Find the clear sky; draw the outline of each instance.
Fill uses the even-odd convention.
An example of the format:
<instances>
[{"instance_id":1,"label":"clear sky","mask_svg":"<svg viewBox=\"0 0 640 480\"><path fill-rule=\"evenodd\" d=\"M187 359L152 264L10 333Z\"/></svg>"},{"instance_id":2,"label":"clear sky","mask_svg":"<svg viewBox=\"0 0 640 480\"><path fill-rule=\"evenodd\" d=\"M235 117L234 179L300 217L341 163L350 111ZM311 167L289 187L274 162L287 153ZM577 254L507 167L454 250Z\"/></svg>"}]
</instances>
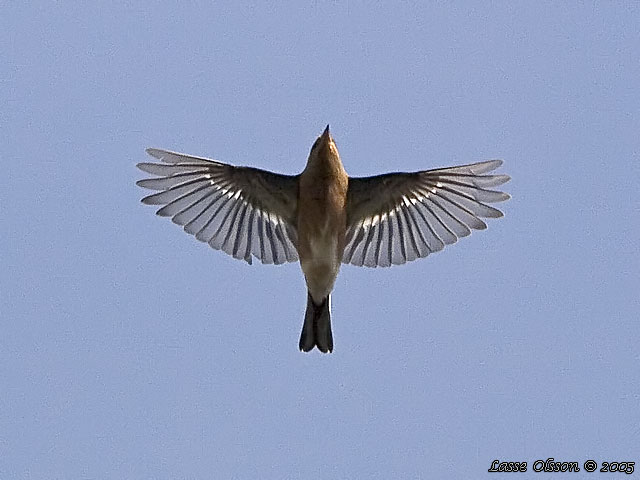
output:
<instances>
[{"instance_id":1,"label":"clear sky","mask_svg":"<svg viewBox=\"0 0 640 480\"><path fill-rule=\"evenodd\" d=\"M328 3L315 1L274 4L141 5L82 2L10 2L0 13L0 155L3 175L0 200L0 478L382 478L483 478L493 459L529 462L529 478L536 459L640 461L640 139L640 9L636 2L506 2ZM514 197L502 205L505 217L429 258L388 269L342 268L332 299L335 352L330 355L297 351L307 294L299 265L250 266L205 246L140 202L137 162L149 160L143 149L153 146L294 174L303 170L311 144L329 122L348 173L355 175L433 168L502 157L512 181L503 187Z\"/></svg>"}]
</instances>

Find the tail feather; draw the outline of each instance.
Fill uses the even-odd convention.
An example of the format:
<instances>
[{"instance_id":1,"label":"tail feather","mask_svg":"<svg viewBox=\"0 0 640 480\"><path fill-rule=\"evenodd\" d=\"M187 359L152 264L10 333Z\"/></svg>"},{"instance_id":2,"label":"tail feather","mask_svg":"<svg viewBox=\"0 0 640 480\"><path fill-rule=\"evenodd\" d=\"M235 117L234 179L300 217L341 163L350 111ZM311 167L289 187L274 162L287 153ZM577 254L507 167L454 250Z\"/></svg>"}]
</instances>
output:
<instances>
[{"instance_id":1,"label":"tail feather","mask_svg":"<svg viewBox=\"0 0 640 480\"><path fill-rule=\"evenodd\" d=\"M333 342L330 319L330 296L327 296L320 305L316 305L309 293L304 321L299 344L300 351L309 352L316 346L323 353L333 352Z\"/></svg>"}]
</instances>

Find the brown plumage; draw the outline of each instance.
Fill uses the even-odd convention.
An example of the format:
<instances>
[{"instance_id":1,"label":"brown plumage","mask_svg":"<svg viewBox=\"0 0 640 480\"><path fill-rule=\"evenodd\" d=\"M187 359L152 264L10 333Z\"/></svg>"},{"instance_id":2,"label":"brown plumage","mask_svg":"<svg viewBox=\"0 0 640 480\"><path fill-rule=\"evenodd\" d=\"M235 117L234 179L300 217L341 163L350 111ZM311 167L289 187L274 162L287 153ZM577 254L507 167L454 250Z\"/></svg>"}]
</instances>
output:
<instances>
[{"instance_id":1,"label":"brown plumage","mask_svg":"<svg viewBox=\"0 0 640 480\"><path fill-rule=\"evenodd\" d=\"M347 220L346 206L348 185L348 176L342 165L336 146L331 137L328 126L313 146L306 167L299 179L297 228L298 232L298 254L309 292L307 309L299 346L302 351L309 351L315 346L324 353L334 350L330 322L330 296L339 270L344 249Z\"/></svg>"},{"instance_id":2,"label":"brown plumage","mask_svg":"<svg viewBox=\"0 0 640 480\"><path fill-rule=\"evenodd\" d=\"M282 175L255 168L237 167L211 160L158 149L147 149L148 153L164 163L139 163L139 169L158 177L138 181L138 185L160 191L142 199L143 203L164 206L156 213L170 218L199 240L249 263L254 256L264 263L278 264L300 260L308 289L307 307L299 347L306 352L316 347L324 353L333 351L330 315L330 297L341 263L374 267L405 263L438 251L476 229L487 228L481 217L499 218L503 213L487 204L508 199L508 194L489 189L510 180L507 175L486 175L503 164L499 159L467 165L408 173L392 173L370 177L347 177L328 126L312 147L305 170L297 176Z\"/></svg>"}]
</instances>

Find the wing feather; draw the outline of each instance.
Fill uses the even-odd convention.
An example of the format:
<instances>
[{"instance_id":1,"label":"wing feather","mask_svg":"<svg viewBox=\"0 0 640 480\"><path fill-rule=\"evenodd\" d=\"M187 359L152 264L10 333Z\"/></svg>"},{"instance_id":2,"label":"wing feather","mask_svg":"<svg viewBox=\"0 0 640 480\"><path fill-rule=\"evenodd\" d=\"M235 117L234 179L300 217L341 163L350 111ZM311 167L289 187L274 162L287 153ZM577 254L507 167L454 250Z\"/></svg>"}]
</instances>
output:
<instances>
[{"instance_id":1,"label":"wing feather","mask_svg":"<svg viewBox=\"0 0 640 480\"><path fill-rule=\"evenodd\" d=\"M347 201L347 236L343 262L359 266L387 266L405 263L438 251L476 230L486 229L487 225L481 218L500 218L503 212L487 204L510 199L507 193L490 189L508 182L510 177L503 174L487 174L502 165L501 159L471 164L409 173L400 172L370 177L350 177Z\"/></svg>"},{"instance_id":2,"label":"wing feather","mask_svg":"<svg viewBox=\"0 0 640 480\"><path fill-rule=\"evenodd\" d=\"M251 263L253 256L265 263L276 263L293 262L298 260L296 244L297 240L296 215L298 176L289 176L249 167L238 167L208 159L159 149L148 149L147 153L162 163L143 162L138 164L139 169L156 177L139 180L138 186L158 191L141 199L144 204L163 206L156 213L161 216L171 217L174 223L183 226L184 230L201 241L234 257Z\"/></svg>"}]
</instances>

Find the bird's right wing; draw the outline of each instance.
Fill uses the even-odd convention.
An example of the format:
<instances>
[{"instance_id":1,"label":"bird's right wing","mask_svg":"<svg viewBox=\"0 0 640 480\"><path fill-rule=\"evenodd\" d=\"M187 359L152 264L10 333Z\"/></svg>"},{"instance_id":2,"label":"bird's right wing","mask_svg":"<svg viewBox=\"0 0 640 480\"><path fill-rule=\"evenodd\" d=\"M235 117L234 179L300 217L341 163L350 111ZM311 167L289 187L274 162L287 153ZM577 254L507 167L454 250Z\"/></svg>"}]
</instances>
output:
<instances>
[{"instance_id":1,"label":"bird's right wing","mask_svg":"<svg viewBox=\"0 0 640 480\"><path fill-rule=\"evenodd\" d=\"M459 237L470 235L471 229L485 229L486 225L480 217L502 217L502 212L486 204L509 199L509 194L488 189L509 181L508 175L484 175L502 165L501 159L472 164L410 173L392 173L369 177L350 177L347 198L347 223L346 246L342 261L353 265L374 267L405 263L443 249L445 245L455 243Z\"/></svg>"},{"instance_id":2,"label":"bird's right wing","mask_svg":"<svg viewBox=\"0 0 640 480\"><path fill-rule=\"evenodd\" d=\"M255 168L234 166L203 158L157 149L148 149L147 153L164 163L138 163L138 168L157 177L137 181L138 186L160 191L142 199L143 204L164 205L156 213L161 216L171 217L174 223L184 226L184 230L215 249L220 249L236 258L251 262L252 255L267 264L277 264L298 261L296 220L298 177L278 174Z\"/></svg>"}]
</instances>

